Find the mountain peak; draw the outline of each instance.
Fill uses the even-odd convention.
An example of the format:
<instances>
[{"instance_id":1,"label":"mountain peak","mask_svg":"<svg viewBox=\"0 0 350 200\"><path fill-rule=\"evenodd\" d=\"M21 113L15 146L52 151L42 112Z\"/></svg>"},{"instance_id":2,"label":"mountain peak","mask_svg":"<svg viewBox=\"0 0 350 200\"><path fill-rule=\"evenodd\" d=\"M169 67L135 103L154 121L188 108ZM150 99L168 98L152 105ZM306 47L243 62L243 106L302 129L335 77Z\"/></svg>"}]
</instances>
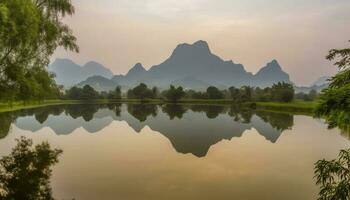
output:
<instances>
[{"instance_id":1,"label":"mountain peak","mask_svg":"<svg viewBox=\"0 0 350 200\"><path fill-rule=\"evenodd\" d=\"M133 66L135 67L133 67L128 71L127 76L130 76L139 75L146 72L146 70L141 63L138 63Z\"/></svg>"},{"instance_id":2,"label":"mountain peak","mask_svg":"<svg viewBox=\"0 0 350 200\"><path fill-rule=\"evenodd\" d=\"M205 50L210 52L209 46L207 42L202 40L200 40L194 43L193 44L192 46L196 47L196 48Z\"/></svg>"},{"instance_id":3,"label":"mountain peak","mask_svg":"<svg viewBox=\"0 0 350 200\"><path fill-rule=\"evenodd\" d=\"M272 68L280 70L282 70L281 67L276 59L274 59L266 65L266 68Z\"/></svg>"},{"instance_id":4,"label":"mountain peak","mask_svg":"<svg viewBox=\"0 0 350 200\"><path fill-rule=\"evenodd\" d=\"M200 40L192 44L184 43L177 46L172 55L173 56L180 56L180 57L184 56L203 55L207 55L211 54L208 43L206 41Z\"/></svg>"},{"instance_id":5,"label":"mountain peak","mask_svg":"<svg viewBox=\"0 0 350 200\"><path fill-rule=\"evenodd\" d=\"M50 67L55 66L66 65L70 65L79 66L71 60L70 59L62 58L56 58L53 63L50 64L49 67L52 66Z\"/></svg>"}]
</instances>

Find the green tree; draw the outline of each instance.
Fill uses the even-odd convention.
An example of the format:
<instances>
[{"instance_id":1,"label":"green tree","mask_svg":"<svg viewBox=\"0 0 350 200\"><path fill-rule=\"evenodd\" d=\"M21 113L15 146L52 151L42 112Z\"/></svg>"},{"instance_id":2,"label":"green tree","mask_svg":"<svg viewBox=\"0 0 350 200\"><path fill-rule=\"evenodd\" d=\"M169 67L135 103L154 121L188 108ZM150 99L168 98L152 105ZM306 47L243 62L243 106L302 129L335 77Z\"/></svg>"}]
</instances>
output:
<instances>
[{"instance_id":1,"label":"green tree","mask_svg":"<svg viewBox=\"0 0 350 200\"><path fill-rule=\"evenodd\" d=\"M240 93L240 101L243 102L251 102L252 100L252 94L253 88L248 86L243 86L242 88L241 86Z\"/></svg>"},{"instance_id":2,"label":"green tree","mask_svg":"<svg viewBox=\"0 0 350 200\"><path fill-rule=\"evenodd\" d=\"M350 149L348 150L344 150L340 151L338 159L332 160L331 161L323 160L318 161L315 165L315 172L316 182L320 187L319 200L350 200Z\"/></svg>"},{"instance_id":3,"label":"green tree","mask_svg":"<svg viewBox=\"0 0 350 200\"><path fill-rule=\"evenodd\" d=\"M54 95L58 94L57 88L52 80L52 75L48 73L46 68L49 63L50 56L52 55L57 47L61 46L67 49L78 52L78 47L76 44L76 39L73 35L71 30L67 25L62 22L62 18L67 15L71 15L75 12L70 0L0 0L0 89L2 92L0 98L7 100L11 100L23 98L35 98L39 99L50 98ZM27 94L23 96L23 91Z\"/></svg>"},{"instance_id":4,"label":"green tree","mask_svg":"<svg viewBox=\"0 0 350 200\"><path fill-rule=\"evenodd\" d=\"M213 86L211 86L207 88L206 92L209 99L222 99L224 98L224 94L217 88Z\"/></svg>"},{"instance_id":5,"label":"green tree","mask_svg":"<svg viewBox=\"0 0 350 200\"><path fill-rule=\"evenodd\" d=\"M273 85L271 89L271 93L273 97L274 100L280 102L290 102L293 100L294 96L294 89L293 85L292 85L288 83L280 82L278 83Z\"/></svg>"},{"instance_id":6,"label":"green tree","mask_svg":"<svg viewBox=\"0 0 350 200\"><path fill-rule=\"evenodd\" d=\"M53 199L52 194L52 190L50 184L50 178L52 174L51 166L52 166L58 163L58 156L62 154L62 150L56 149L52 149L47 142L42 143L32 147L33 143L32 140L22 137L17 140L17 146L13 148L11 154L3 157L0 161L0 192L0 199L9 200L19 199L32 200L42 199L49 200Z\"/></svg>"},{"instance_id":7,"label":"green tree","mask_svg":"<svg viewBox=\"0 0 350 200\"><path fill-rule=\"evenodd\" d=\"M181 86L180 86L176 88L175 86L171 85L169 89L168 90L164 92L164 96L165 96L167 100L174 102L176 102L185 96L186 94Z\"/></svg>"},{"instance_id":8,"label":"green tree","mask_svg":"<svg viewBox=\"0 0 350 200\"><path fill-rule=\"evenodd\" d=\"M240 91L239 89L234 87L230 87L229 90L230 95L234 102L239 102L240 100Z\"/></svg>"},{"instance_id":9,"label":"green tree","mask_svg":"<svg viewBox=\"0 0 350 200\"><path fill-rule=\"evenodd\" d=\"M75 86L66 91L66 97L69 99L74 99L76 100L81 99L82 93L82 89Z\"/></svg>"},{"instance_id":10,"label":"green tree","mask_svg":"<svg viewBox=\"0 0 350 200\"><path fill-rule=\"evenodd\" d=\"M119 86L117 86L114 91L112 91L108 94L108 98L111 99L121 99L122 97L121 87Z\"/></svg>"},{"instance_id":11,"label":"green tree","mask_svg":"<svg viewBox=\"0 0 350 200\"><path fill-rule=\"evenodd\" d=\"M153 94L152 90L148 88L146 84L142 83L132 89L128 91L128 98L135 98L143 100L147 98L153 98Z\"/></svg>"},{"instance_id":12,"label":"green tree","mask_svg":"<svg viewBox=\"0 0 350 200\"><path fill-rule=\"evenodd\" d=\"M315 100L318 96L318 94L316 90L312 89L308 94L308 96L310 100L311 101Z\"/></svg>"},{"instance_id":13,"label":"green tree","mask_svg":"<svg viewBox=\"0 0 350 200\"><path fill-rule=\"evenodd\" d=\"M336 60L335 64L340 71L336 75L331 78L330 82L330 86L326 89L321 92L319 99L319 104L317 105L316 112L317 116L325 117L331 128L338 126L344 131L350 133L350 69L350 48L346 48L344 49L332 49L326 58L329 60Z\"/></svg>"},{"instance_id":14,"label":"green tree","mask_svg":"<svg viewBox=\"0 0 350 200\"><path fill-rule=\"evenodd\" d=\"M98 99L99 97L99 93L96 91L89 85L85 85L82 90L82 94L81 99L88 100L94 99Z\"/></svg>"}]
</instances>

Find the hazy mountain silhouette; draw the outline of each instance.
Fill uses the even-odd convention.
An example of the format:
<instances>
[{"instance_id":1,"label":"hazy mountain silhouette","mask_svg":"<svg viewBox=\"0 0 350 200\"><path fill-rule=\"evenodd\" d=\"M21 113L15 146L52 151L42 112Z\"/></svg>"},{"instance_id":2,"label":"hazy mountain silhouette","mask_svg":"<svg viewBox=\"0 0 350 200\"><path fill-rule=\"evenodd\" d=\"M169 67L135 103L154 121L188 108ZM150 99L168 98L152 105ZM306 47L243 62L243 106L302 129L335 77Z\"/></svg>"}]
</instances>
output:
<instances>
[{"instance_id":1,"label":"hazy mountain silhouette","mask_svg":"<svg viewBox=\"0 0 350 200\"><path fill-rule=\"evenodd\" d=\"M84 65L85 66L80 66L68 59L56 59L53 63L49 65L49 71L55 73L56 76L55 79L58 84L68 87L72 86L81 82L92 76L102 76L109 79L113 77L113 73L107 68L100 64L96 62L89 62Z\"/></svg>"},{"instance_id":2,"label":"hazy mountain silhouette","mask_svg":"<svg viewBox=\"0 0 350 200\"><path fill-rule=\"evenodd\" d=\"M330 79L332 78L328 76L324 76L322 77L321 77L318 79L313 83L312 84L311 86L317 86L328 85L329 83L329 79Z\"/></svg>"},{"instance_id":3,"label":"hazy mountain silhouette","mask_svg":"<svg viewBox=\"0 0 350 200\"><path fill-rule=\"evenodd\" d=\"M208 86L213 85L222 88L233 86L239 87L245 85L265 87L270 86L274 83L281 82L290 82L289 75L283 71L278 62L274 60L269 63L264 67L255 75L249 72L247 72L242 64L237 64L232 61L225 61L211 52L206 41L198 41L193 44L181 44L177 46L168 59L158 65L152 66L148 71L139 63L132 67L126 75L116 75L111 79L117 85L123 86L128 88L133 87L141 83L145 83L151 86L156 86L163 89L168 88L170 84L182 86L185 88L194 89L206 89Z\"/></svg>"},{"instance_id":4,"label":"hazy mountain silhouette","mask_svg":"<svg viewBox=\"0 0 350 200\"><path fill-rule=\"evenodd\" d=\"M95 90L100 91L110 91L115 90L116 86L116 83L113 81L102 76L93 76L86 79L86 80L81 82L76 85L78 87L84 87L85 85L89 85L95 89Z\"/></svg>"},{"instance_id":5,"label":"hazy mountain silhouette","mask_svg":"<svg viewBox=\"0 0 350 200\"><path fill-rule=\"evenodd\" d=\"M253 84L254 86L265 87L271 86L272 85L277 82L286 82L290 83L289 75L283 71L281 67L277 61L275 60L271 61L273 62L268 63L265 67L261 68L255 76L254 75Z\"/></svg>"},{"instance_id":6,"label":"hazy mountain silhouette","mask_svg":"<svg viewBox=\"0 0 350 200\"><path fill-rule=\"evenodd\" d=\"M329 79L331 79L331 77L326 76L322 76L324 77L321 77L311 84L311 86L307 86L295 87L295 92L297 93L299 92L308 93L312 90L314 90L318 92L321 92L323 89L328 88L329 84Z\"/></svg>"},{"instance_id":7,"label":"hazy mountain silhouette","mask_svg":"<svg viewBox=\"0 0 350 200\"><path fill-rule=\"evenodd\" d=\"M211 146L223 140L230 140L235 137L241 137L245 131L253 128L257 130L259 134L272 143L276 142L284 130L290 129L293 125L293 116L288 114L278 113L273 113L250 110L241 110L235 107L221 106L197 105L186 105L188 106L170 104L161 106L150 104L133 104L123 105L119 104L99 105L88 104L86 105L71 105L55 106L44 108L40 108L27 111L20 111L9 114L0 114L0 119L2 119L4 129L0 133L1 138L5 138L10 129L10 126L13 122L19 128L36 132L45 127L50 127L57 135L67 135L81 127L90 133L95 133L100 131L116 120L125 122L138 133L146 126L153 130L158 132L168 138L175 150L181 153L190 153L198 157L202 157L206 155Z\"/></svg>"}]
</instances>

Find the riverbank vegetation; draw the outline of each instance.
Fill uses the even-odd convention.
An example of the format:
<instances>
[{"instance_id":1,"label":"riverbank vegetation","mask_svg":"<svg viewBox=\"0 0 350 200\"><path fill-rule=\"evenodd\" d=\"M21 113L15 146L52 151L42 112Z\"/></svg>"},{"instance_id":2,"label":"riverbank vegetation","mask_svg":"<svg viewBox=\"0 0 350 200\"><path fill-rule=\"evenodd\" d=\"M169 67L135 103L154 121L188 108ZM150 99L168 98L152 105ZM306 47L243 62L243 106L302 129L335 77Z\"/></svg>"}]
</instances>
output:
<instances>
[{"instance_id":1,"label":"riverbank vegetation","mask_svg":"<svg viewBox=\"0 0 350 200\"><path fill-rule=\"evenodd\" d=\"M350 132L350 47L345 49L332 49L327 57L327 59L332 61L336 60L335 64L340 71L336 75L331 78L330 82L330 86L321 93L319 103L316 109L316 114L321 117L324 117L327 121L330 127L331 128L336 127L340 127L343 131Z\"/></svg>"},{"instance_id":2,"label":"riverbank vegetation","mask_svg":"<svg viewBox=\"0 0 350 200\"><path fill-rule=\"evenodd\" d=\"M327 58L329 60L336 60L335 64L340 71L330 79L330 86L321 93L319 102L315 111L318 116L325 118L330 128L338 127L345 133L350 134L350 48L346 48L344 49L331 49ZM317 180L316 184L320 186L319 200L325 200L342 199L346 200L350 198L350 176L349 172L350 164L350 149L340 151L338 159L332 160L331 161L323 160L318 161L315 165L315 173Z\"/></svg>"},{"instance_id":3,"label":"riverbank vegetation","mask_svg":"<svg viewBox=\"0 0 350 200\"><path fill-rule=\"evenodd\" d=\"M0 3L0 95L0 101L22 101L37 100L56 99L59 97L60 89L56 84L53 78L54 75L49 73L47 69L51 56L58 47L62 47L68 50L78 52L78 47L76 44L76 38L73 36L72 31L67 25L63 23L62 18L67 15L71 15L75 12L70 0L57 0L59 1L45 0L36 1L30 0L2 0Z\"/></svg>"},{"instance_id":4,"label":"riverbank vegetation","mask_svg":"<svg viewBox=\"0 0 350 200\"><path fill-rule=\"evenodd\" d=\"M291 102L296 99L294 95L294 90L292 85L287 83L277 83L269 87L264 88L244 86L240 88L232 87L225 90L221 90L213 86L208 87L205 91L186 90L179 86L177 87L172 85L166 90L161 91L156 87L149 88L146 84L142 83L137 86L129 90L123 94L118 86L115 91L103 92L98 92L88 85L86 85L82 88L73 87L65 92L67 93L61 97L64 99L85 100L92 99L90 100L99 99L138 99L142 101L151 100L161 100L171 102L177 102L187 100L220 101L230 101L235 103L258 102L282 102L286 103ZM315 97L311 100L315 100L316 96Z\"/></svg>"},{"instance_id":5,"label":"riverbank vegetation","mask_svg":"<svg viewBox=\"0 0 350 200\"><path fill-rule=\"evenodd\" d=\"M58 163L58 157L62 154L62 150L58 149L53 149L46 141L33 147L33 141L24 137L19 138L21 139L17 139L17 145L12 150L11 154L0 159L0 199L8 200L21 199L53 199L52 190L50 183L50 179L52 175L52 166Z\"/></svg>"}]
</instances>

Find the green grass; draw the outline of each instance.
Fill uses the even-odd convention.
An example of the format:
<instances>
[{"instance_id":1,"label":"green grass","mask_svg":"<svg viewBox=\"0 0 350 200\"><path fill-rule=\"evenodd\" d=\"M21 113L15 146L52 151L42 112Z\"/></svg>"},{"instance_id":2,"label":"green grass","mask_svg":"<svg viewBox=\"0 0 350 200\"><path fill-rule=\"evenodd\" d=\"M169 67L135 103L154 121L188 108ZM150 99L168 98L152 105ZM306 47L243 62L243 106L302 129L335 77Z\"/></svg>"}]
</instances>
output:
<instances>
[{"instance_id":1,"label":"green grass","mask_svg":"<svg viewBox=\"0 0 350 200\"><path fill-rule=\"evenodd\" d=\"M30 101L26 102L20 101L9 103L0 102L0 113L4 112L17 111L15 110L27 109L43 107L50 106L59 105L63 105L82 104L103 104L116 102L117 101L103 100L92 100L88 101L78 100L46 100L44 101Z\"/></svg>"},{"instance_id":2,"label":"green grass","mask_svg":"<svg viewBox=\"0 0 350 200\"><path fill-rule=\"evenodd\" d=\"M315 101L310 102L302 101L294 101L289 103L271 102L258 102L256 103L256 107L259 111L260 110L277 111L288 112L296 113L305 114L311 115L313 112L317 104L317 102Z\"/></svg>"},{"instance_id":3,"label":"green grass","mask_svg":"<svg viewBox=\"0 0 350 200\"><path fill-rule=\"evenodd\" d=\"M13 102L12 104L0 102L0 112L8 112L17 110L35 108L49 106L57 105L78 104L95 104L118 103L149 103L153 104L174 103L158 99L146 99L142 100L138 99L123 99L119 100L95 100L91 101L71 100L49 100L41 101L19 102ZM280 112L288 112L304 114L312 114L313 110L316 106L316 102L295 101L290 103L268 102L257 102L255 107L259 110L262 110ZM181 104L188 104L211 105L232 105L233 103L230 99L220 100L198 99L184 99L176 103ZM251 104L244 104L249 106Z\"/></svg>"}]
</instances>

